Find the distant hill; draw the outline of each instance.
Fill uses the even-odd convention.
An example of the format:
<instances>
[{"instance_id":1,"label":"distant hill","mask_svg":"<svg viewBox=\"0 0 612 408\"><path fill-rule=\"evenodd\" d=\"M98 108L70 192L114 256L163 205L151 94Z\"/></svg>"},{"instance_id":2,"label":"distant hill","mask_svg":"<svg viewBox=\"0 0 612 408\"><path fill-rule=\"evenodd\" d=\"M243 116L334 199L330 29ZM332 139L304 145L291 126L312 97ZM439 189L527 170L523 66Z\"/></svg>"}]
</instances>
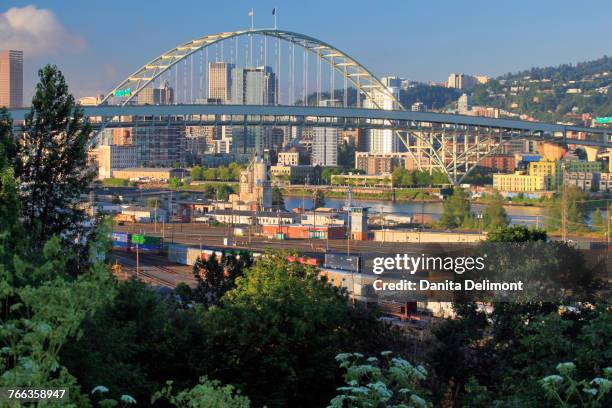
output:
<instances>
[{"instance_id":1,"label":"distant hill","mask_svg":"<svg viewBox=\"0 0 612 408\"><path fill-rule=\"evenodd\" d=\"M550 79L554 81L566 81L577 80L605 72L612 72L612 57L606 56L592 61L581 62L576 64L564 64L554 67L534 68L516 73L509 73L502 76L498 79L515 80L527 77L538 80L546 79Z\"/></svg>"},{"instance_id":2,"label":"distant hill","mask_svg":"<svg viewBox=\"0 0 612 408\"><path fill-rule=\"evenodd\" d=\"M516 73L509 73L492 80L485 84L477 86L473 91L473 105L491 106L499 108L516 114L529 116L539 120L581 123L583 114L591 114L595 116L612 116L612 57L605 56L596 60L574 64L566 64L554 67L534 68Z\"/></svg>"}]
</instances>

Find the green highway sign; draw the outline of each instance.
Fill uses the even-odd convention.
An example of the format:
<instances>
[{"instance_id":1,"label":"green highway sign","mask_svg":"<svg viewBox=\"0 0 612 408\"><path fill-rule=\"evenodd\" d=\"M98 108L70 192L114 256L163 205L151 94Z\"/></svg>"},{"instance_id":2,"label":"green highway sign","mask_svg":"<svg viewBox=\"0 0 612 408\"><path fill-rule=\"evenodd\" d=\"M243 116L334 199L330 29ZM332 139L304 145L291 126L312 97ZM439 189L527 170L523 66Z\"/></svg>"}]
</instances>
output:
<instances>
[{"instance_id":1,"label":"green highway sign","mask_svg":"<svg viewBox=\"0 0 612 408\"><path fill-rule=\"evenodd\" d=\"M612 117L597 117L599 118L595 118L595 122L597 123L604 124L612 124Z\"/></svg>"},{"instance_id":2,"label":"green highway sign","mask_svg":"<svg viewBox=\"0 0 612 408\"><path fill-rule=\"evenodd\" d=\"M143 234L133 234L132 237L131 241L133 244L137 244L141 245L144 244L145 240L145 238Z\"/></svg>"},{"instance_id":3,"label":"green highway sign","mask_svg":"<svg viewBox=\"0 0 612 408\"><path fill-rule=\"evenodd\" d=\"M127 88L125 89L119 89L114 91L114 96L116 97L131 96L131 88Z\"/></svg>"}]
</instances>

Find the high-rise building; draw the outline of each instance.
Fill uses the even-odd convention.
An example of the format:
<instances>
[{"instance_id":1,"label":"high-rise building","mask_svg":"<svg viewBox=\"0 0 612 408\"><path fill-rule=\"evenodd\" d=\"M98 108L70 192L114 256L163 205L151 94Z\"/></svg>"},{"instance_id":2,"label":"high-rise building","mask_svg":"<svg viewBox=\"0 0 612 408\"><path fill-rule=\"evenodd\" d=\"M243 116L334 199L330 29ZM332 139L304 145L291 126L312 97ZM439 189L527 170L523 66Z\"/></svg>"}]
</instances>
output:
<instances>
[{"instance_id":1,"label":"high-rise building","mask_svg":"<svg viewBox=\"0 0 612 408\"><path fill-rule=\"evenodd\" d=\"M454 88L464 90L468 90L472 88L480 82L475 76L459 73L460 74L451 73L447 82L447 88Z\"/></svg>"},{"instance_id":2,"label":"high-rise building","mask_svg":"<svg viewBox=\"0 0 612 408\"><path fill-rule=\"evenodd\" d=\"M186 149L185 134L186 132L185 125L175 124L169 124L168 125L133 127L133 142L137 149L137 159L139 165L147 167L170 167L176 164L185 164Z\"/></svg>"},{"instance_id":3,"label":"high-rise building","mask_svg":"<svg viewBox=\"0 0 612 408\"><path fill-rule=\"evenodd\" d=\"M465 114L469 112L471 110L472 106L472 101L471 96L465 93L458 98L458 102L457 104L458 108L458 112L461 114Z\"/></svg>"},{"instance_id":4,"label":"high-rise building","mask_svg":"<svg viewBox=\"0 0 612 408\"><path fill-rule=\"evenodd\" d=\"M272 72L272 68L268 66L250 68L233 68L231 71L231 87L232 91L231 96L232 103L237 104L260 105L272 105L276 103L277 99L277 86L276 75Z\"/></svg>"},{"instance_id":5,"label":"high-rise building","mask_svg":"<svg viewBox=\"0 0 612 408\"><path fill-rule=\"evenodd\" d=\"M392 129L371 129L369 133L368 151L372 153L393 153L399 151L399 141ZM398 109L397 101L399 98L399 87L388 86L383 90L374 90L372 93L372 99L366 99L364 106L365 108L376 109L393 110ZM395 83L390 80L386 83Z\"/></svg>"},{"instance_id":6,"label":"high-rise building","mask_svg":"<svg viewBox=\"0 0 612 408\"><path fill-rule=\"evenodd\" d=\"M174 103L174 90L169 85L168 81L164 81L164 83L160 87L156 88L148 87L143 89L138 95L138 103L142 105L168 105Z\"/></svg>"},{"instance_id":7,"label":"high-rise building","mask_svg":"<svg viewBox=\"0 0 612 408\"><path fill-rule=\"evenodd\" d=\"M0 50L0 107L14 108L23 106L23 51L13 50Z\"/></svg>"},{"instance_id":8,"label":"high-rise building","mask_svg":"<svg viewBox=\"0 0 612 408\"><path fill-rule=\"evenodd\" d=\"M128 168L132 168L138 166L136 151L136 147L132 145L104 145L93 149L98 169L98 179L104 179L113 177L113 171Z\"/></svg>"},{"instance_id":9,"label":"high-rise building","mask_svg":"<svg viewBox=\"0 0 612 408\"><path fill-rule=\"evenodd\" d=\"M312 165L327 166L337 166L337 153L339 137L339 131L337 128L329 127L315 127L312 142L312 155L311 157ZM340 102L337 100L322 100L319 105L329 107L340 106Z\"/></svg>"},{"instance_id":10,"label":"high-rise building","mask_svg":"<svg viewBox=\"0 0 612 408\"><path fill-rule=\"evenodd\" d=\"M232 90L231 99L232 103L236 104L259 105L271 105L276 103L277 99L277 85L276 76L272 71L271 67L265 66L260 67L248 68L233 68L231 72L231 86ZM265 149L269 149L269 145L271 137L271 130L260 126L236 126L232 128L232 147L236 153L250 155L254 153L261 155Z\"/></svg>"},{"instance_id":11,"label":"high-rise building","mask_svg":"<svg viewBox=\"0 0 612 408\"><path fill-rule=\"evenodd\" d=\"M208 96L209 100L219 100L221 103L226 104L230 103L232 94L232 70L234 69L234 65L226 62L210 62L208 69L209 70L208 77Z\"/></svg>"}]
</instances>

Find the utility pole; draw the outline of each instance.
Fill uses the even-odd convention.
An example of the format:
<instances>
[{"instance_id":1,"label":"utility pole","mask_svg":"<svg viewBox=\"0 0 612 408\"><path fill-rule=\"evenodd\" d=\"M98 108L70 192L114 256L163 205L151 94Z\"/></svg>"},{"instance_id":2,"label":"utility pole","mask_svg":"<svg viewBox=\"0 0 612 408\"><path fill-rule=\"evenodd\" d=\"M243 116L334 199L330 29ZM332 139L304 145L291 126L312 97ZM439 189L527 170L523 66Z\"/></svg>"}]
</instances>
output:
<instances>
[{"instance_id":1,"label":"utility pole","mask_svg":"<svg viewBox=\"0 0 612 408\"><path fill-rule=\"evenodd\" d=\"M561 178L562 188L562 239L564 242L567 241L567 191L564 178L565 172L565 163L562 163L561 166L562 174Z\"/></svg>"}]
</instances>

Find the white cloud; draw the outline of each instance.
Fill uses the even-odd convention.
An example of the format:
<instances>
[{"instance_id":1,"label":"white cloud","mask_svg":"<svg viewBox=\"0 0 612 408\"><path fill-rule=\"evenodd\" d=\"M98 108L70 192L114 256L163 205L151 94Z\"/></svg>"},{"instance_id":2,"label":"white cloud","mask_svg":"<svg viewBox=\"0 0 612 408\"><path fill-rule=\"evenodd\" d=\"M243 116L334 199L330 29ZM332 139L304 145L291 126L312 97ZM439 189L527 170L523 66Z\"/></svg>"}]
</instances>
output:
<instances>
[{"instance_id":1,"label":"white cloud","mask_svg":"<svg viewBox=\"0 0 612 408\"><path fill-rule=\"evenodd\" d=\"M5 48L23 50L28 56L36 56L52 54L60 52L76 52L83 51L86 47L86 42L84 38L68 31L58 20L52 11L45 9L40 9L35 6L30 5L22 8L13 7L0 14L0 48Z\"/></svg>"}]
</instances>

